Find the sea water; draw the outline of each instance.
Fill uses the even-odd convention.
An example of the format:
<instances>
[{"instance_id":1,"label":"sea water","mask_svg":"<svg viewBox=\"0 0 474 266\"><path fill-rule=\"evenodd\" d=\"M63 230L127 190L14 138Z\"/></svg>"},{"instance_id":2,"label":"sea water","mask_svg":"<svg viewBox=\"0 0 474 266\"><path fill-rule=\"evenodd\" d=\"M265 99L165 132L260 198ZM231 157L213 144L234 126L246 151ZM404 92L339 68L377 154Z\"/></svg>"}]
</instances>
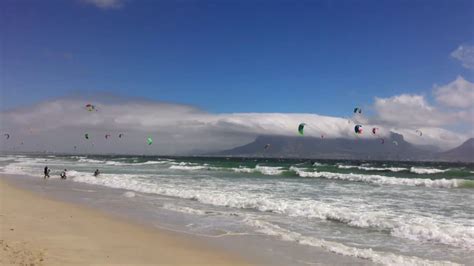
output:
<instances>
[{"instance_id":1,"label":"sea water","mask_svg":"<svg viewBox=\"0 0 474 266\"><path fill-rule=\"evenodd\" d=\"M299 249L311 254L311 249L328 251L339 256L369 263L396 265L472 264L474 260L474 165L458 163L300 160L237 158L160 157L142 156L15 155L1 155L0 160L0 171L7 174L19 174L40 177L46 165L52 169L52 178L59 178L60 171L68 168L68 182L80 183L119 191L124 202L133 200L137 213L141 210L157 214L147 216L150 222L180 224L163 213L178 213L182 224L173 228L197 235L225 236L237 235L242 238L259 236L269 238L292 249L285 256L288 261L297 263L302 260ZM92 176L96 168L102 172L99 177ZM275 249L281 257L282 250ZM310 256L303 260L310 263Z\"/></svg>"}]
</instances>

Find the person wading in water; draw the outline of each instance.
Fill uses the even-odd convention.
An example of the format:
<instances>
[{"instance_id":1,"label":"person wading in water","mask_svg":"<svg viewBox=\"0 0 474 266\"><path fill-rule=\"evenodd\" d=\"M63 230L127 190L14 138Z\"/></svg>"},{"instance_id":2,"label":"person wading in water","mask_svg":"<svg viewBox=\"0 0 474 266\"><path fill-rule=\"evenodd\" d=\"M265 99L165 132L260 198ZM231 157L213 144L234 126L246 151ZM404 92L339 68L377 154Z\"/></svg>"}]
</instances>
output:
<instances>
[{"instance_id":1,"label":"person wading in water","mask_svg":"<svg viewBox=\"0 0 474 266\"><path fill-rule=\"evenodd\" d=\"M50 169L46 166L44 169L44 179L45 179L50 177L49 173L50 175Z\"/></svg>"}]
</instances>

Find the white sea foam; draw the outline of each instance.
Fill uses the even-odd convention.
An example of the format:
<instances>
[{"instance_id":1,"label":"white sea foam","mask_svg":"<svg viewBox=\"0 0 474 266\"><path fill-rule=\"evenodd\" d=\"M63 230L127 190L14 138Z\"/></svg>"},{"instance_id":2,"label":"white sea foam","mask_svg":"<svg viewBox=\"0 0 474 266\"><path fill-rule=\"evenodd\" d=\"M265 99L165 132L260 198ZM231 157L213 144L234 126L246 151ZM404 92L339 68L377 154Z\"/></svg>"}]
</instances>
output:
<instances>
[{"instance_id":1,"label":"white sea foam","mask_svg":"<svg viewBox=\"0 0 474 266\"><path fill-rule=\"evenodd\" d=\"M104 163L108 165L121 166L129 166L148 165L157 165L166 164L170 164L170 161L166 160L162 160L164 161L148 161L137 163L122 162L116 161L107 161Z\"/></svg>"},{"instance_id":2,"label":"white sea foam","mask_svg":"<svg viewBox=\"0 0 474 266\"><path fill-rule=\"evenodd\" d=\"M168 164L172 161L166 160L162 160L158 161L148 161L140 163L134 163L134 165L146 165L161 164Z\"/></svg>"},{"instance_id":3,"label":"white sea foam","mask_svg":"<svg viewBox=\"0 0 474 266\"><path fill-rule=\"evenodd\" d=\"M449 169L444 169L428 168L415 167L411 167L410 170L410 172L418 174L432 174L443 173L449 171Z\"/></svg>"},{"instance_id":4,"label":"white sea foam","mask_svg":"<svg viewBox=\"0 0 474 266\"><path fill-rule=\"evenodd\" d=\"M69 170L67 173L68 176L72 178L73 177L79 176L80 175L85 173L81 173L77 171L73 170Z\"/></svg>"},{"instance_id":5,"label":"white sea foam","mask_svg":"<svg viewBox=\"0 0 474 266\"><path fill-rule=\"evenodd\" d=\"M231 169L235 172L244 173L255 173L257 172L266 175L279 175L283 173L284 172L283 167L276 167L264 166L256 165L256 167L255 168L241 167L237 168L233 168Z\"/></svg>"},{"instance_id":6,"label":"white sea foam","mask_svg":"<svg viewBox=\"0 0 474 266\"><path fill-rule=\"evenodd\" d=\"M34 173L29 169L18 166L13 164L9 164L9 165L3 167L3 173L9 174L28 175L33 175L36 173Z\"/></svg>"},{"instance_id":7,"label":"white sea foam","mask_svg":"<svg viewBox=\"0 0 474 266\"><path fill-rule=\"evenodd\" d=\"M194 166L186 165L173 165L169 167L169 169L180 170L184 170L189 171L198 170L209 169L209 167L208 166L198 165L192 165Z\"/></svg>"},{"instance_id":8,"label":"white sea foam","mask_svg":"<svg viewBox=\"0 0 474 266\"><path fill-rule=\"evenodd\" d=\"M123 192L123 196L128 198L132 198L136 196L134 192L130 191L128 191L124 193Z\"/></svg>"},{"instance_id":9,"label":"white sea foam","mask_svg":"<svg viewBox=\"0 0 474 266\"><path fill-rule=\"evenodd\" d=\"M87 163L102 164L107 162L101 160L89 159L81 158L77 161L83 163Z\"/></svg>"},{"instance_id":10,"label":"white sea foam","mask_svg":"<svg viewBox=\"0 0 474 266\"><path fill-rule=\"evenodd\" d=\"M37 164L37 159L26 159L21 158L18 163L11 163L3 167L3 172L7 174L11 174L26 175L36 176L40 175L42 178L43 174L42 169L35 170L35 169L30 166ZM51 177L55 178L54 177L53 173L52 173Z\"/></svg>"},{"instance_id":11,"label":"white sea foam","mask_svg":"<svg viewBox=\"0 0 474 266\"><path fill-rule=\"evenodd\" d=\"M86 157L84 156L72 156L69 158L74 159L86 159Z\"/></svg>"},{"instance_id":12,"label":"white sea foam","mask_svg":"<svg viewBox=\"0 0 474 266\"><path fill-rule=\"evenodd\" d=\"M210 168L208 164L202 164L187 162L181 162L177 163L175 162L171 162L171 167L170 165L169 169L180 170L194 171L195 170L211 170L211 166Z\"/></svg>"},{"instance_id":13,"label":"white sea foam","mask_svg":"<svg viewBox=\"0 0 474 266\"><path fill-rule=\"evenodd\" d=\"M402 217L397 220L397 225L391 230L391 234L394 236L413 240L423 242L435 242L453 246L469 250L474 250L474 225L467 226L450 224L441 224L428 217L404 218Z\"/></svg>"},{"instance_id":14,"label":"white sea foam","mask_svg":"<svg viewBox=\"0 0 474 266\"><path fill-rule=\"evenodd\" d=\"M284 171L282 167L276 167L264 166L256 165L255 169L259 172L266 175L279 175L283 173Z\"/></svg>"},{"instance_id":15,"label":"white sea foam","mask_svg":"<svg viewBox=\"0 0 474 266\"><path fill-rule=\"evenodd\" d=\"M126 163L114 161L106 161L105 164L109 165L120 166L125 165L129 165Z\"/></svg>"},{"instance_id":16,"label":"white sea foam","mask_svg":"<svg viewBox=\"0 0 474 266\"><path fill-rule=\"evenodd\" d=\"M244 190L233 190L225 191L214 188L191 186L176 186L172 184L156 184L146 180L140 180L131 175L107 175L98 179L91 175L79 175L73 179L77 181L136 191L196 200L202 203L218 206L259 210L257 211L278 213L288 216L314 218L336 221L355 227L366 228L373 228L386 231L395 236L426 242L435 242L463 248L474 251L474 234L472 228L457 224L441 224L432 219L426 219L421 222L417 220L418 216L405 216L400 218L398 214L383 210L357 209L339 206L314 200L296 200L277 198L267 194L259 193L249 193ZM421 225L425 223L431 225L423 230Z\"/></svg>"},{"instance_id":17,"label":"white sea foam","mask_svg":"<svg viewBox=\"0 0 474 266\"><path fill-rule=\"evenodd\" d=\"M233 168L231 169L235 172L242 173L252 173L256 172L256 169L254 168L242 167L238 167L240 168Z\"/></svg>"},{"instance_id":18,"label":"white sea foam","mask_svg":"<svg viewBox=\"0 0 474 266\"><path fill-rule=\"evenodd\" d=\"M290 170L295 171L299 176L304 177L314 177L330 179L351 181L371 183L375 184L384 185L395 185L416 186L420 186L442 188L453 188L461 186L463 182L467 182L466 180L454 179L435 179L435 180L419 178L405 178L393 177L378 175L370 175L349 173L347 174L343 173L321 172L307 172L295 167L291 167Z\"/></svg>"},{"instance_id":19,"label":"white sea foam","mask_svg":"<svg viewBox=\"0 0 474 266\"><path fill-rule=\"evenodd\" d=\"M343 169L357 169L369 171L385 171L398 172L408 170L407 168L397 167L384 167L386 168L378 167L359 166L351 165L338 165L338 168Z\"/></svg>"},{"instance_id":20,"label":"white sea foam","mask_svg":"<svg viewBox=\"0 0 474 266\"><path fill-rule=\"evenodd\" d=\"M0 161L7 161L14 160L17 158L14 156L2 156L1 158L0 156Z\"/></svg>"},{"instance_id":21,"label":"white sea foam","mask_svg":"<svg viewBox=\"0 0 474 266\"><path fill-rule=\"evenodd\" d=\"M163 207L165 209L177 212L185 213L189 214L198 215L202 216L207 214L206 211L201 210L183 206L179 206L172 204L164 204Z\"/></svg>"},{"instance_id":22,"label":"white sea foam","mask_svg":"<svg viewBox=\"0 0 474 266\"><path fill-rule=\"evenodd\" d=\"M299 233L287 230L269 222L248 218L244 221L249 225L255 228L258 232L273 236L279 237L281 240L295 242L299 244L321 248L340 255L349 256L362 259L369 260L378 264L389 265L459 265L455 263L447 261L433 261L411 256L404 256L386 252L375 251L371 249L352 247L339 243L302 235Z\"/></svg>"},{"instance_id":23,"label":"white sea foam","mask_svg":"<svg viewBox=\"0 0 474 266\"><path fill-rule=\"evenodd\" d=\"M265 166L256 165L256 168L241 167L237 168L229 168L233 171L239 173L260 173L266 175L278 175L282 174L285 170L281 167L277 167ZM170 166L169 169L180 170L194 171L199 170L210 170L223 171L227 171L230 169L228 168L216 167L212 167L206 164L205 165L201 165L185 163L180 163L182 164L178 164Z\"/></svg>"}]
</instances>

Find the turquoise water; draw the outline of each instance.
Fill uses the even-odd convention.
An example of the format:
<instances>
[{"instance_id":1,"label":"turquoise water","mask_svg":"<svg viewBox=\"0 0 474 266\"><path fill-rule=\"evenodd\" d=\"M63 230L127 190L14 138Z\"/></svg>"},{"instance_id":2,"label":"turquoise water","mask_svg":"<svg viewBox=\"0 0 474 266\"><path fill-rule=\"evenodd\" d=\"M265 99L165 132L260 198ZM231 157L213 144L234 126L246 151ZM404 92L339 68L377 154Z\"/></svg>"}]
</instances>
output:
<instances>
[{"instance_id":1,"label":"turquoise water","mask_svg":"<svg viewBox=\"0 0 474 266\"><path fill-rule=\"evenodd\" d=\"M474 164L464 164L415 162L393 162L263 159L126 156L53 156L5 155L0 158L1 171L5 173L41 176L43 167L47 164L52 170L53 178L57 178L64 167L68 169L69 181L129 191L123 198L140 196L136 200L163 202L156 207L157 211L164 210L182 214L194 221L186 230L198 233L220 232L237 233L256 233L290 243L296 247L322 248L342 256L355 257L382 264L435 264L442 261L469 264L474 258ZM92 173L97 167L103 173L97 178L93 177Z\"/></svg>"}]
</instances>

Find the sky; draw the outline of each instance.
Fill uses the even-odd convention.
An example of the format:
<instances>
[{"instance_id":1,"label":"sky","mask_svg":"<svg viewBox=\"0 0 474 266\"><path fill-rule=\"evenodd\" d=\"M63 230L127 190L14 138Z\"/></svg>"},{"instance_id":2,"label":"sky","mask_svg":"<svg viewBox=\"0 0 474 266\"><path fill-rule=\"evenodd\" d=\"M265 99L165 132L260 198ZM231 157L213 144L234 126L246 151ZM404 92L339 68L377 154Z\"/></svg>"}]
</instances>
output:
<instances>
[{"instance_id":1,"label":"sky","mask_svg":"<svg viewBox=\"0 0 474 266\"><path fill-rule=\"evenodd\" d=\"M301 122L312 121L315 137L323 133L337 137L348 137L345 123L356 105L364 109L364 115L356 121L402 133L415 144L437 145L445 149L459 144L474 133L474 8L474 1L456 1L271 1L267 0L221 1L84 0L6 1L0 1L0 114L2 131L35 131L37 135L46 135L52 132L83 132L85 126L99 134L109 131L140 131L144 134L151 132L163 137L165 147L171 138L176 143L162 151L178 153L193 149L227 148L248 142L258 134L293 134L293 126ZM89 101L101 107L98 114L80 114L97 123L69 121ZM172 137L185 123L187 132L200 133L188 144L189 133ZM422 128L427 136L422 139L411 136L413 131ZM63 122L51 121L52 117L67 117ZM175 122L163 122L163 112ZM124 115L129 117L128 124L120 124ZM162 132L165 124L170 132Z\"/></svg>"}]
</instances>

